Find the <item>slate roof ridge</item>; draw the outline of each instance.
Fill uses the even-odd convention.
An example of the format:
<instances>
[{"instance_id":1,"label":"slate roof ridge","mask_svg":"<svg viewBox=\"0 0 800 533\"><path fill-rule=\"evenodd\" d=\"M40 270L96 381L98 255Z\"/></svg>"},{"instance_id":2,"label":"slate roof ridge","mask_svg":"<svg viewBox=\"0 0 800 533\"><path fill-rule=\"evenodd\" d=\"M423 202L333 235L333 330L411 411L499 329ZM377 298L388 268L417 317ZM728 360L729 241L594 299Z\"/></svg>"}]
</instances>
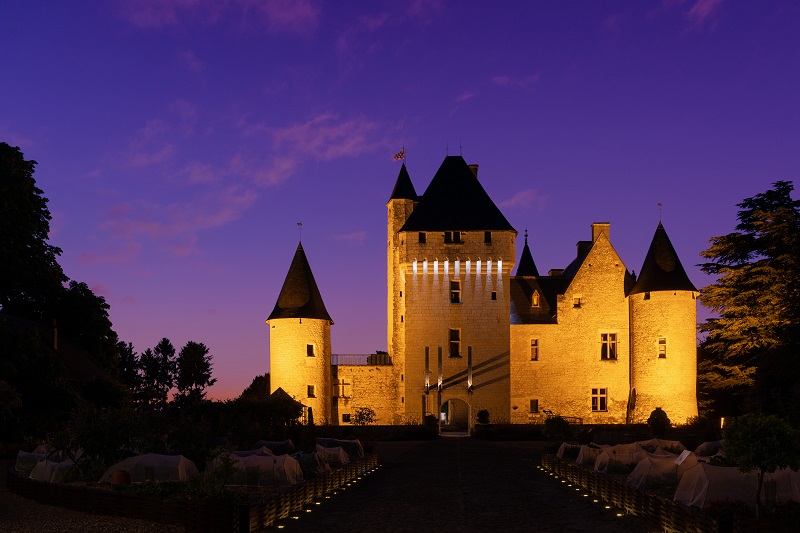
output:
<instances>
[{"instance_id":1,"label":"slate roof ridge","mask_svg":"<svg viewBox=\"0 0 800 533\"><path fill-rule=\"evenodd\" d=\"M419 202L399 231L515 231L505 217L486 192L473 172L461 156L447 156L424 192L419 198Z\"/></svg>"},{"instance_id":2,"label":"slate roof ridge","mask_svg":"<svg viewBox=\"0 0 800 533\"><path fill-rule=\"evenodd\" d=\"M661 222L659 222L638 277L638 278L629 295L645 292L672 291L682 290L697 292L697 290L687 275L673 246Z\"/></svg>"},{"instance_id":3,"label":"slate roof ridge","mask_svg":"<svg viewBox=\"0 0 800 533\"><path fill-rule=\"evenodd\" d=\"M523 250L517 267L516 276L539 276L538 270L533 259L528 243L528 234L526 229L524 237L525 238Z\"/></svg>"},{"instance_id":4,"label":"slate roof ridge","mask_svg":"<svg viewBox=\"0 0 800 533\"><path fill-rule=\"evenodd\" d=\"M301 243L299 243L275 306L267 321L278 318L297 318L320 319L329 321L334 324L326 309Z\"/></svg>"},{"instance_id":5,"label":"slate roof ridge","mask_svg":"<svg viewBox=\"0 0 800 533\"><path fill-rule=\"evenodd\" d=\"M418 200L418 197L404 162L400 170L391 195L390 200L403 199Z\"/></svg>"}]
</instances>

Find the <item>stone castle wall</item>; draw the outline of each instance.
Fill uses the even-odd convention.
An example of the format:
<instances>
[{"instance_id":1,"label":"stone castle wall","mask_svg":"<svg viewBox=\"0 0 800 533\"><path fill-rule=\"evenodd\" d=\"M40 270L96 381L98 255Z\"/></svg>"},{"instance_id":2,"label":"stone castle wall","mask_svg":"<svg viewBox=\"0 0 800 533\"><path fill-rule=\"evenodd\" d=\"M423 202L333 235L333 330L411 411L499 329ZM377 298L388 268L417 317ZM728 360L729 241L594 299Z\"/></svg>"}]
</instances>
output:
<instances>
[{"instance_id":1,"label":"stone castle wall","mask_svg":"<svg viewBox=\"0 0 800 533\"><path fill-rule=\"evenodd\" d=\"M396 415L397 406L395 399L397 395L397 383L394 378L394 367L390 365L372 366L338 365L333 368L333 399L336 423L345 425L349 423L344 420L343 415L349 414L351 418L359 407L368 407L374 410L376 414L376 424L397 424Z\"/></svg>"},{"instance_id":2,"label":"stone castle wall","mask_svg":"<svg viewBox=\"0 0 800 533\"><path fill-rule=\"evenodd\" d=\"M330 321L315 319L300 319L282 318L269 321L270 333L270 373L271 393L280 387L290 396L313 409L314 423L321 424L331 420L331 360ZM307 355L307 348L309 344L313 345L315 355L311 357ZM309 397L308 385L314 385L314 397Z\"/></svg>"},{"instance_id":3,"label":"stone castle wall","mask_svg":"<svg viewBox=\"0 0 800 533\"><path fill-rule=\"evenodd\" d=\"M632 341L634 353L631 382L636 391L635 407L632 411L632 423L644 423L655 408L660 407L665 410L673 423L685 423L687 418L697 416L696 382L697 378L696 341L696 293L689 291L659 291L647 293L641 293L630 296L632 331ZM666 357L659 357L659 339L665 340L662 354Z\"/></svg>"}]
</instances>

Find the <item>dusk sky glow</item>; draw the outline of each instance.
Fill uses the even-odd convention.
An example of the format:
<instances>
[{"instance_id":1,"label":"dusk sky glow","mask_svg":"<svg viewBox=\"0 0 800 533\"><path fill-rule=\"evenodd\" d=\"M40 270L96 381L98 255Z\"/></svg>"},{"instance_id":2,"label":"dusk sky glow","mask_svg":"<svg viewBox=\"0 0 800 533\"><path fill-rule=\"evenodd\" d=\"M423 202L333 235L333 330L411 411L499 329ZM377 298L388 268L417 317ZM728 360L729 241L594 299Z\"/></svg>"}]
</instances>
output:
<instances>
[{"instance_id":1,"label":"dusk sky glow","mask_svg":"<svg viewBox=\"0 0 800 533\"><path fill-rule=\"evenodd\" d=\"M326 0L124 0L65 2L5 0L0 9L0 103L0 138L38 162L34 178L50 202L52 244L64 249L59 261L66 274L106 298L115 331L140 353L167 336L178 349L190 339L209 346L218 383L210 391L211 398L235 397L269 366L267 317L274 306L300 237L333 322L333 353L368 353L386 349L386 206L401 165L391 157L405 146L409 175L421 195L448 152L480 166L479 181L518 232L517 261L526 229L539 272L566 267L575 256L575 242L591 238L591 222L611 222L610 239L629 270L639 271L660 217L691 279L699 289L713 281L696 267L710 237L734 230L738 201L768 189L775 180L795 180L800 164L800 4L791 0L736 2L726 0L461 2L441 0L335 2Z\"/></svg>"}]
</instances>

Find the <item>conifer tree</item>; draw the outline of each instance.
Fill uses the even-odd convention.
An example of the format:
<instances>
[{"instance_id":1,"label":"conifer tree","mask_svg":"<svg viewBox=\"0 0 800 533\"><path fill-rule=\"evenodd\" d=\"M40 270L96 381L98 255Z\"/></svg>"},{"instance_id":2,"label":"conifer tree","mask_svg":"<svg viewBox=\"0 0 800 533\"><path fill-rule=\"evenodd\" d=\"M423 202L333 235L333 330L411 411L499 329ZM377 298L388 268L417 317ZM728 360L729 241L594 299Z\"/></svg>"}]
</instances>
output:
<instances>
[{"instance_id":1,"label":"conifer tree","mask_svg":"<svg viewBox=\"0 0 800 533\"><path fill-rule=\"evenodd\" d=\"M701 290L701 302L719 316L700 326L708 335L702 350L709 355L701 364L701 384L711 391L746 386L753 392L754 408L774 412L785 412L798 384L796 355L800 342L800 202L791 198L793 183L779 180L767 191L746 199L739 204L738 223L733 233L711 238L711 246L700 254L709 261L700 265L703 271L717 277L717 281Z\"/></svg>"}]
</instances>

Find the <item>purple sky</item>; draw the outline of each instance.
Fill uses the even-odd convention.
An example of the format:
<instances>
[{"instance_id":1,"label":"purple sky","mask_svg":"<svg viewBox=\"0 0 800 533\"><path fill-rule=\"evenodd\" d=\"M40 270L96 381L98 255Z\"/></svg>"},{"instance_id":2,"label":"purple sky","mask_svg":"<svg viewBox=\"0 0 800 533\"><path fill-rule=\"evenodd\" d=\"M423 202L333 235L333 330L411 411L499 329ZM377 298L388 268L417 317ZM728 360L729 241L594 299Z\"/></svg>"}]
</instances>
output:
<instances>
[{"instance_id":1,"label":"purple sky","mask_svg":"<svg viewBox=\"0 0 800 533\"><path fill-rule=\"evenodd\" d=\"M409 172L419 194L423 192L448 151L480 165L479 179L522 238L526 225L538 270L565 267L575 256L575 242L590 238L591 222L611 221L611 240L629 269L639 270L659 219L658 201L663 203L663 223L694 283L700 288L712 281L694 267L709 238L733 231L738 201L768 189L776 179L793 180L800 166L800 5L793 1L665 0L661 2L472 2L439 0L336 2L329 0L137 0L62 2L4 0L0 20L0 140L19 146L28 158L39 162L35 176L53 215L51 242L65 250L60 261L68 277L84 282L109 301L114 329L140 353L166 335L178 348L191 339L210 346L217 382L211 397L234 397L268 367L268 331L264 321L275 303L299 238L296 222L303 222L303 244L331 316L334 353L367 353L386 348L386 204L400 167L391 156L405 145Z\"/></svg>"}]
</instances>

